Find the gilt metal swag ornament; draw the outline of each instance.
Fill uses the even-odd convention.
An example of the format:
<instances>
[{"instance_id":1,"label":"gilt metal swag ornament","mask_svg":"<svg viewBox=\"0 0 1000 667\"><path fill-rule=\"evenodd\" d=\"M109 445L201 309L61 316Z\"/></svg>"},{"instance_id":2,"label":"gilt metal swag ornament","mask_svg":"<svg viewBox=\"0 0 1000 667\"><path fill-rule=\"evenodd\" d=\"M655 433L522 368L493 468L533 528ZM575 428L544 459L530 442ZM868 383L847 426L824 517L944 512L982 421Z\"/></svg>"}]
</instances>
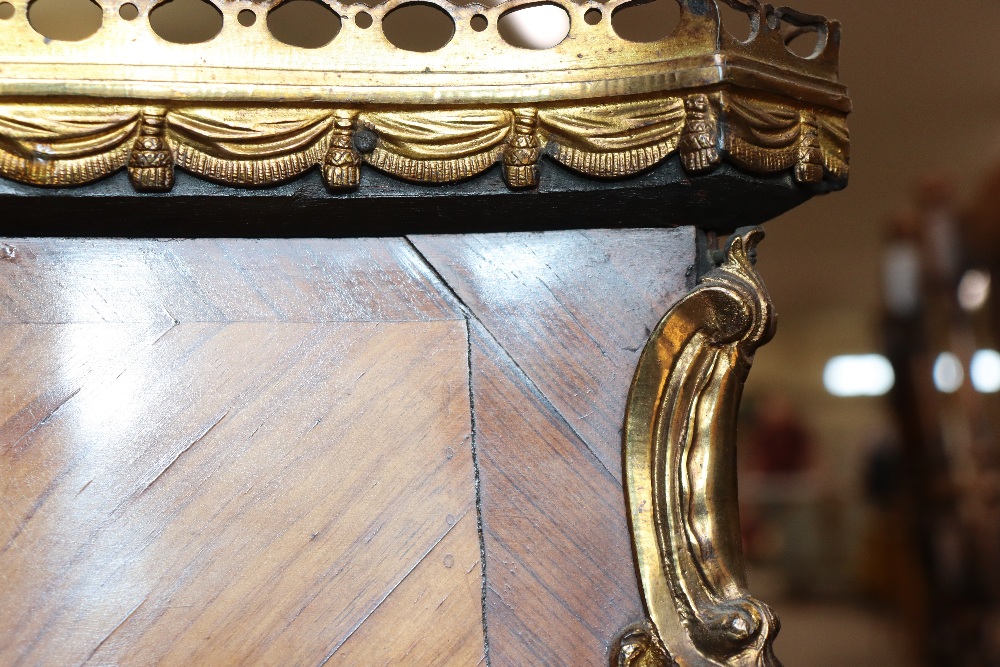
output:
<instances>
[{"instance_id":1,"label":"gilt metal swag ornament","mask_svg":"<svg viewBox=\"0 0 1000 667\"><path fill-rule=\"evenodd\" d=\"M538 0L512 0L495 7L420 0L444 10L455 24L451 41L434 52L416 53L393 47L381 30L382 18L411 0L389 0L375 7L326 2L343 20L333 42L314 50L286 45L271 37L264 19L282 0L212 0L224 17L222 32L201 45L171 44L154 34L147 16L162 0L129 0L139 13L131 22L119 17L124 0L100 0L104 20L95 35L78 42L51 41L34 30L27 19L30 0L8 0L14 15L0 21L0 177L32 186L80 186L124 170L139 193L173 189L176 168L230 186L269 186L319 168L331 195L365 187L365 170L372 169L411 183L438 186L480 177L496 166L514 197L530 197L549 169L567 169L591 179L622 181L640 177L675 155L692 181L724 164L764 178L786 174L814 193L845 186L850 153L846 119L851 105L838 77L839 23L750 0L679 0L680 22L672 34L652 43L629 42L615 34L610 17L629 0L545 0L568 13L571 28L564 41L546 50L520 49L505 43L496 27L500 17ZM723 665L764 667L778 664L770 648L779 623L768 607L747 593L739 535L735 471L736 414L753 352L773 334L773 309L752 263L760 229L739 229L715 256L718 265L657 325L640 359L627 406L624 434L625 485L639 577L649 621L626 632L609 659L620 667ZM739 42L722 26L717 1L748 15L753 33ZM817 47L807 58L790 52L785 40L804 32L816 33ZM251 28L240 25L236 15L248 9L258 16ZM597 11L601 21L584 21L585 13ZM448 188L435 187L428 194L448 196Z\"/></svg>"},{"instance_id":2,"label":"gilt metal swag ornament","mask_svg":"<svg viewBox=\"0 0 1000 667\"><path fill-rule=\"evenodd\" d=\"M493 8L428 0L451 15L456 29L448 44L431 53L415 53L392 46L380 29L381 19L409 0L390 0L376 7L330 3L342 19L342 30L327 46L313 50L284 44L271 37L264 19L244 28L236 16L248 9L263 18L280 0L215 0L224 17L222 32L206 43L190 45L167 43L153 32L147 16L162 0L132 0L140 15L129 22L118 16L123 0L102 0L103 22L96 34L79 42L52 41L34 30L27 19L29 0L9 0L15 15L0 22L0 176L32 185L58 186L88 183L125 168L137 191L170 190L175 167L230 186L261 186L283 182L319 166L331 191L362 187L364 166L416 183L441 184L472 178L498 163L510 188L530 189L539 183L543 155L563 167L594 178L613 179L635 175L679 152L685 169L694 174L709 172L725 160L750 171L767 174L793 168L798 182L842 184L847 174L846 90L836 81L840 26L824 19L744 0L727 2L749 16L755 34L744 44L723 30L714 0L680 0L680 23L670 37L651 43L628 42L617 36L609 19L590 26L582 17L590 10L608 18L625 0L604 3L549 0L572 17L570 33L560 44L545 50L518 49L505 43L496 28L499 17L537 0L512 0ZM780 28L789 25L818 34L817 51L807 59L787 50ZM363 11L375 19L368 29L359 28L354 18ZM488 22L480 33L470 26L475 16Z\"/></svg>"}]
</instances>

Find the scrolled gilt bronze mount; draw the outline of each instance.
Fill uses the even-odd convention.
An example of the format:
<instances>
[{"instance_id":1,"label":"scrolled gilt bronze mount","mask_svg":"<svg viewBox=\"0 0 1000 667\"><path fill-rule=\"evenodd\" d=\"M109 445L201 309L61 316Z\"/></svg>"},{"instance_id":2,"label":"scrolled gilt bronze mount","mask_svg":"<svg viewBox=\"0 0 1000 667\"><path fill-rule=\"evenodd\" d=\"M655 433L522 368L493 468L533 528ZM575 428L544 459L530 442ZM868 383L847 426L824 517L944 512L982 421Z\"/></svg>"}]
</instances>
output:
<instances>
[{"instance_id":1,"label":"scrolled gilt bronze mount","mask_svg":"<svg viewBox=\"0 0 1000 667\"><path fill-rule=\"evenodd\" d=\"M850 154L846 118L851 105L838 75L839 23L751 0L678 0L681 18L673 34L653 43L628 42L615 34L609 17L627 0L549 0L571 18L568 36L549 50L518 49L504 42L495 26L504 14L536 0L513 0L494 7L424 0L448 13L456 29L446 46L424 54L393 47L381 30L382 19L409 0L390 0L374 7L327 2L342 17L342 31L327 46L309 50L279 43L260 20L245 28L236 19L241 10L264 16L282 0L213 0L225 19L219 35L195 46L165 42L147 22L160 0L131 0L139 15L131 22L118 17L123 0L102 0L102 28L82 42L51 41L34 30L28 19L30 0L10 0L14 16L0 21L0 206L33 205L56 191L82 192L127 176L136 203L185 193L179 172L255 197L262 188L277 190L320 171L325 205L334 214L359 200L453 200L468 220L470 196L503 199L506 228L693 225L731 235L723 250L708 250L700 282L655 328L639 360L624 421L624 480L637 569L649 621L626 632L609 659L617 666L778 665L770 647L779 625L774 613L747 592L738 528L734 441L740 394L756 349L774 334L773 307L752 264L762 231L744 224L760 222L814 195L846 186ZM753 31L746 41L735 40L722 24L717 1L747 14ZM790 52L785 39L802 32L816 32L817 46L808 58ZM368 29L353 20L363 11L374 19ZM592 26L583 15L596 9L604 19ZM593 215L586 202L610 202ZM737 182L746 198L728 199ZM485 31L472 29L473 18L487 21ZM330 235L357 230L330 226ZM406 221L403 226L414 232L422 223Z\"/></svg>"},{"instance_id":2,"label":"scrolled gilt bronze mount","mask_svg":"<svg viewBox=\"0 0 1000 667\"><path fill-rule=\"evenodd\" d=\"M736 487L736 421L743 386L751 366L755 350L773 337L776 321L768 293L752 265L763 231L756 227L739 229L729 238L721 263L702 278L697 288L672 308L653 331L639 361L629 397L623 439L626 486L636 558L650 623L625 635L617 652L618 666L645 667L674 665L672 655L685 664L778 666L771 645L780 625L772 610L749 595L742 555Z\"/></svg>"}]
</instances>

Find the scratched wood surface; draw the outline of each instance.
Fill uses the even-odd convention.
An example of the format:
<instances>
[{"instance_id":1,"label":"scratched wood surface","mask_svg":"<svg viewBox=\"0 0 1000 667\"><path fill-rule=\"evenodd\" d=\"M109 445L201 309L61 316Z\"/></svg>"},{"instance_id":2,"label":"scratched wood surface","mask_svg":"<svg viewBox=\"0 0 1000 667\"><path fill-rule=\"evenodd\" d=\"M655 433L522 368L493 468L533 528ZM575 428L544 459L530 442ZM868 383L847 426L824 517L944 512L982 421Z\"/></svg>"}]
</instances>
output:
<instances>
[{"instance_id":1,"label":"scratched wood surface","mask_svg":"<svg viewBox=\"0 0 1000 667\"><path fill-rule=\"evenodd\" d=\"M632 374L649 332L670 306L694 284L695 238L691 227L669 230L601 230L517 234L414 237L414 243L473 314L471 355L487 581L486 607L491 661L495 665L603 665L622 628L643 619L621 486L621 424Z\"/></svg>"},{"instance_id":2,"label":"scratched wood surface","mask_svg":"<svg viewBox=\"0 0 1000 667\"><path fill-rule=\"evenodd\" d=\"M416 246L475 315L578 436L616 479L621 479L621 450L620 435L628 389L638 357L650 332L669 307L694 285L694 227L671 229L597 230L539 233L413 237Z\"/></svg>"},{"instance_id":3,"label":"scratched wood surface","mask_svg":"<svg viewBox=\"0 0 1000 667\"><path fill-rule=\"evenodd\" d=\"M482 588L471 446L466 325L448 306L404 242L151 242L55 241L9 242L0 269L4 297L0 303L0 611L0 664L347 665L475 665L483 661Z\"/></svg>"},{"instance_id":4,"label":"scratched wood surface","mask_svg":"<svg viewBox=\"0 0 1000 667\"><path fill-rule=\"evenodd\" d=\"M621 490L620 421L634 365L649 329L693 281L694 231L681 229L426 236L396 239L190 241L17 239L0 246L0 618L0 664L262 664L571 666L604 665L619 630L642 617Z\"/></svg>"}]
</instances>

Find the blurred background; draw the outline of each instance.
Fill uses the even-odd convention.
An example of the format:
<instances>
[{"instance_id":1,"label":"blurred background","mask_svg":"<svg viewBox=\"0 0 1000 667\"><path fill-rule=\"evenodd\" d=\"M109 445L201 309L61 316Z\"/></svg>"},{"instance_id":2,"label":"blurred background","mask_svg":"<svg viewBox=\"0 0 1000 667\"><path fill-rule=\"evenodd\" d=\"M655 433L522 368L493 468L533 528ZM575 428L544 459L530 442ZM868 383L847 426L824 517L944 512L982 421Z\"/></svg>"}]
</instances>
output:
<instances>
[{"instance_id":1,"label":"blurred background","mask_svg":"<svg viewBox=\"0 0 1000 667\"><path fill-rule=\"evenodd\" d=\"M760 352L747 389L741 425L741 489L744 535L754 593L773 604L784 622L775 651L789 666L1000 666L1000 339L1000 289L990 281L1000 277L1000 56L1000 0L794 0L795 8L843 22L842 77L853 97L851 185L845 192L819 198L768 224L759 264L781 317L777 338ZM264 19L277 39L311 49L327 44L341 28L340 17L315 0L288 0ZM210 39L223 27L220 13L202 0L172 0L153 10L152 28L171 41L196 42ZM449 41L454 26L440 9L416 5L389 14L383 27L390 41L411 50L432 50ZM100 10L88 0L37 0L28 16L39 31L58 39L83 39L100 27ZM508 42L543 49L564 39L570 19L561 8L542 4L510 14L497 26ZM616 31L633 40L665 37L678 19L675 0L655 0L616 11L611 20ZM727 27L740 39L750 35L745 16L726 7ZM238 20L245 26L263 18L244 10ZM132 21L135 6L124 4L120 15ZM794 43L806 55L813 45Z\"/></svg>"},{"instance_id":2,"label":"blurred background","mask_svg":"<svg viewBox=\"0 0 1000 667\"><path fill-rule=\"evenodd\" d=\"M841 75L853 98L851 182L846 191L815 200L769 223L759 265L780 315L777 338L759 352L744 404L741 483L745 540L752 562L751 583L756 593L775 606L784 623L775 651L788 665L1000 665L1000 356L996 352L1000 307L991 277L1000 277L1000 70L990 66L1000 55L994 32L1000 25L1000 3L986 0L906 1L795 0L795 8L839 19L844 27Z\"/></svg>"}]
</instances>

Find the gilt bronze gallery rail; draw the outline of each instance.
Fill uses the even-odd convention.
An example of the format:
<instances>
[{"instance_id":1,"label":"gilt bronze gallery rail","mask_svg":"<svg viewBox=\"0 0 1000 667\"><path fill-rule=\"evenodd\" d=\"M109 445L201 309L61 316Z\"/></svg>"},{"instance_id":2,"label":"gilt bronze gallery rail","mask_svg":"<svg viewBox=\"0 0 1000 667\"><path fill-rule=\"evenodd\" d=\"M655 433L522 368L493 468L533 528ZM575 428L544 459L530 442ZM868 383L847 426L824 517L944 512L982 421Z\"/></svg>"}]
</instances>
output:
<instances>
[{"instance_id":1,"label":"gilt bronze gallery rail","mask_svg":"<svg viewBox=\"0 0 1000 667\"><path fill-rule=\"evenodd\" d=\"M624 0L607 3L554 2L572 16L570 33L562 43L548 50L517 49L504 43L495 27L498 17L528 2L515 0L493 8L438 3L451 15L457 28L449 44L429 54L395 48L378 29L381 17L407 2L392 0L374 8L336 5L345 18L342 32L326 47L304 50L271 39L262 20L245 29L234 18L248 8L263 15L278 2L220 1L225 20L222 32L204 45L170 44L154 34L146 18L159 0L138 0L139 18L128 22L118 16L119 1L105 3L103 27L82 42L55 42L34 31L26 17L29 0L12 0L16 15L0 23L0 176L32 185L53 186L87 184L127 167L132 186L141 191L170 190L175 167L213 181L236 186L260 186L284 182L318 166L330 190L358 188L363 164L414 183L452 183L473 177L500 163L508 187L526 190L538 185L541 157L591 178L620 179L646 171L679 151L684 168L693 175L713 170L724 160L755 173L770 174L793 168L798 181L828 188L842 184L847 173L846 95L836 76L840 31L835 22L741 0L730 3L749 15L755 34L744 44L723 30L713 1L683 0L680 23L672 36L654 43L629 42L617 36L608 19L591 26L581 18L590 9L609 17ZM818 34L816 53L804 59L786 50L780 28L786 23ZM375 26L363 30L348 19L361 10L375 15ZM478 33L468 27L473 17L484 17L490 28Z\"/></svg>"},{"instance_id":2,"label":"gilt bronze gallery rail","mask_svg":"<svg viewBox=\"0 0 1000 667\"><path fill-rule=\"evenodd\" d=\"M118 16L123 0L101 0L102 25L93 36L78 42L53 41L34 31L28 19L30 0L11 0L13 16L0 22L0 195L3 202L44 200L55 188L93 194L122 171L140 203L185 191L177 171L257 197L260 188L279 188L319 170L332 215L354 200L419 196L423 201L491 194L510 202L508 229L518 229L542 195L593 191L606 201L607 225L695 225L724 232L775 214L812 195L844 187L849 174L848 100L838 75L839 23L751 0L677 0L681 20L672 34L652 43L629 42L615 33L610 16L631 0L546 0L571 18L568 36L550 49L530 50L507 45L495 27L502 16L537 0L512 0L495 7L422 0L446 12L455 25L451 40L435 52L417 53L394 47L381 31L382 19L410 0L389 0L374 7L323 0L342 18L342 30L328 45L313 50L288 46L271 37L263 19L282 0L212 0L224 17L220 34L198 45L173 44L158 37L147 20L161 0L131 0L139 15L131 21ZM756 349L773 334L773 308L751 263L762 232L757 227L736 230L696 288L664 316L641 355L628 403L624 434L625 486L640 584L649 619L626 633L609 660L619 666L776 665L770 646L779 623L771 611L747 592L739 535L735 472L735 427L741 391ZM713 174L737 172L751 190L783 189L788 203L729 203L726 188L710 189ZM747 14L752 30L746 42L735 39L723 25L716 1ZM584 204L569 204L534 227L571 227L575 218L595 224ZM799 57L785 43L805 32L814 33L818 43L812 55ZM693 203L720 212L709 221L692 218ZM636 187L648 189L635 219L630 218ZM251 27L240 26L236 15L249 10L258 17ZM373 20L367 29L354 20L363 12ZM597 11L601 20L584 21L585 13Z\"/></svg>"}]
</instances>

